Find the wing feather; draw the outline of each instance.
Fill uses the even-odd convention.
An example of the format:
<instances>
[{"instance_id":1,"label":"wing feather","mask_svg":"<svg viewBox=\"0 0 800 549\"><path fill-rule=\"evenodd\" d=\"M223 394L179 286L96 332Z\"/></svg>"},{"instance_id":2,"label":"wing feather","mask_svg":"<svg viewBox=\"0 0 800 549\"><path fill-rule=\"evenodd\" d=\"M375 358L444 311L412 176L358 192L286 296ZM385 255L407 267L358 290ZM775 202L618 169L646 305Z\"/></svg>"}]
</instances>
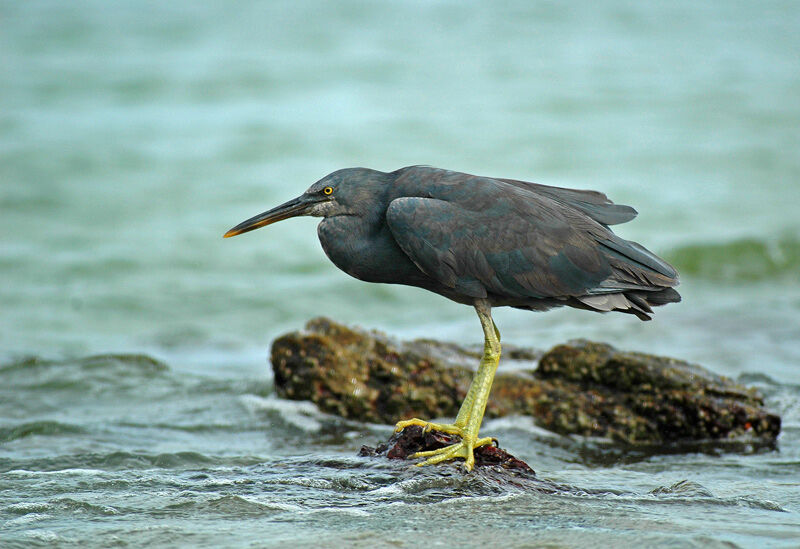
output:
<instances>
[{"instance_id":1,"label":"wing feather","mask_svg":"<svg viewBox=\"0 0 800 549\"><path fill-rule=\"evenodd\" d=\"M630 206L613 203L606 195L598 191L570 189L550 186L529 182L510 179L499 179L500 181L544 195L581 211L593 219L605 225L613 225L627 222L637 217L637 211Z\"/></svg>"},{"instance_id":2,"label":"wing feather","mask_svg":"<svg viewBox=\"0 0 800 549\"><path fill-rule=\"evenodd\" d=\"M596 310L624 310L647 320L650 306L677 301L681 296L671 288L678 285L678 276L673 267L637 243L624 240L613 233L608 226L635 218L636 211L628 206L613 204L603 193L559 188L512 180L494 179L416 165L396 172L397 198L390 202L386 212L387 225L398 246L424 273L455 292L467 297L501 297L500 302L533 309L547 308L555 303L581 304Z\"/></svg>"},{"instance_id":3,"label":"wing feather","mask_svg":"<svg viewBox=\"0 0 800 549\"><path fill-rule=\"evenodd\" d=\"M492 187L473 195L474 200L483 201L482 207L476 210L474 201L466 209L459 203L440 198L406 197L393 200L387 210L387 221L391 232L400 247L420 269L446 286L473 297L484 297L488 294L517 298L547 298L582 295L611 276L611 268L589 232L573 226L574 220L568 220L552 201L525 195L523 200L507 186L495 183Z\"/></svg>"}]
</instances>

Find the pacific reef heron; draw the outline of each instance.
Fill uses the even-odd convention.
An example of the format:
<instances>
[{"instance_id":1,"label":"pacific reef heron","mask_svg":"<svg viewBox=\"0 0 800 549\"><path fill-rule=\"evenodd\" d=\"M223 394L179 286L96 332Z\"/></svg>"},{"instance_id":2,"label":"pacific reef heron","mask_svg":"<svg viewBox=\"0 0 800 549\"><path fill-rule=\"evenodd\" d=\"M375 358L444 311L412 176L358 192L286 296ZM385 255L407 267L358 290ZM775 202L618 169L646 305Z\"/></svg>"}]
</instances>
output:
<instances>
[{"instance_id":1,"label":"pacific reef heron","mask_svg":"<svg viewBox=\"0 0 800 549\"><path fill-rule=\"evenodd\" d=\"M474 466L473 449L491 443L492 437L478 438L479 430L501 353L499 332L492 319L491 307L504 306L536 311L565 306L600 312L619 311L649 321L653 306L680 301L677 272L672 266L637 243L618 238L608 226L631 221L638 213L629 206L614 204L601 192L554 187L510 179L483 177L424 166L411 166L389 173L363 168L342 169L325 176L298 197L230 228L225 237L238 235L297 215L323 217L318 226L318 236L328 258L341 270L365 282L401 284L419 287L475 308L484 333L484 355L453 424L438 424L415 418L396 423L397 432L413 424L459 436L461 441L437 450L417 453L414 457L427 458L420 466L463 457L467 471Z\"/></svg>"}]
</instances>

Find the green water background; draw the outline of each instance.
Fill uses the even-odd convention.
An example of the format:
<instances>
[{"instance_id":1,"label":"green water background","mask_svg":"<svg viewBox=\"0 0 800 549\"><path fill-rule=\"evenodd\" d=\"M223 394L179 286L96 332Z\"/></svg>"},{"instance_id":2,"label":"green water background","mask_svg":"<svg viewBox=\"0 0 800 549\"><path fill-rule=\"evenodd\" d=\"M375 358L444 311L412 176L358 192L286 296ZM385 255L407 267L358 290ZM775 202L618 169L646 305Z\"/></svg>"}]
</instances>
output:
<instances>
[{"instance_id":1,"label":"green water background","mask_svg":"<svg viewBox=\"0 0 800 549\"><path fill-rule=\"evenodd\" d=\"M652 323L568 309L539 314L500 310L494 314L505 341L541 348L575 337L598 338L624 348L669 354L703 364L718 373L764 385L771 406L785 416L779 451L755 456L648 458L636 465L599 465L576 450L564 450L529 423L493 425L546 478L602 489L633 491L628 501L599 498L576 505L574 516L620 516L620 508L654 520L651 530L614 519L606 525L544 514L543 519L491 523L526 542L545 531L563 546L634 542L627 529L663 542L786 543L798 534L798 365L800 358L800 13L794 2L549 3L409 2L77 2L0 2L0 365L0 533L16 543L76 543L113 534L123 543L137 543L139 531L152 532L151 543L258 543L267 529L279 539L313 543L319 525L295 518L325 508L345 534L354 507L366 533L377 527L402 537L403 523L373 490L396 489L394 503L417 505L416 493L448 506L448 491L476 497L485 493L393 484L391 469L358 486L359 466L348 461L358 445L385 435L379 427L345 425L274 398L266 357L270 340L320 314L405 337L433 337L477 344L481 336L473 311L413 288L362 284L335 269L320 252L313 219L297 219L229 241L220 237L229 226L296 195L331 170L357 165L386 170L417 164L603 191L617 202L635 205L641 216L616 231L670 259L681 271L684 303L661 309ZM660 505L639 494L684 481L693 483L682 505ZM455 504L453 529L500 503L466 499ZM86 361L80 357L105 352L148 354L165 365L152 368L148 359ZM215 487L194 509L181 497L206 480ZM554 502L521 500L511 504L533 517ZM696 518L706 514L742 526L734 533ZM285 493L266 488L299 477L312 479ZM757 519L736 497L761 502ZM342 466L319 467L334 455ZM235 490L247 478L250 494Z\"/></svg>"}]
</instances>

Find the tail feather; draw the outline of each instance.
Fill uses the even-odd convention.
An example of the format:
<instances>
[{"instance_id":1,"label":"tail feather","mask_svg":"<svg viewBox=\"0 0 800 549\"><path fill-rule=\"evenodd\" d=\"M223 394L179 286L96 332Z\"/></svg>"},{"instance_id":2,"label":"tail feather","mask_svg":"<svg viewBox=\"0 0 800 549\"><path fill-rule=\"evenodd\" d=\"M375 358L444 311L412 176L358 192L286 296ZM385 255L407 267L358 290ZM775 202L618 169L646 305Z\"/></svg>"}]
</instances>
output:
<instances>
[{"instance_id":1,"label":"tail feather","mask_svg":"<svg viewBox=\"0 0 800 549\"><path fill-rule=\"evenodd\" d=\"M678 275L674 267L639 244L632 241L627 241L612 234L610 239L597 242L604 248L605 255L611 260L612 267L626 270L636 277L645 280L653 285L664 286L672 286L677 285Z\"/></svg>"},{"instance_id":2,"label":"tail feather","mask_svg":"<svg viewBox=\"0 0 800 549\"><path fill-rule=\"evenodd\" d=\"M624 292L581 296L576 297L577 303L572 303L582 308L603 312L617 311L635 315L642 320L651 320L653 312L652 307L664 305L668 303L681 302L681 295L674 288L662 288L651 291L643 290L632 290Z\"/></svg>"},{"instance_id":3,"label":"tail feather","mask_svg":"<svg viewBox=\"0 0 800 549\"><path fill-rule=\"evenodd\" d=\"M681 301L681 295L673 288L664 288L657 291L636 291L626 292L626 296L633 294L642 299L645 299L650 306L661 306L670 303L677 303Z\"/></svg>"}]
</instances>

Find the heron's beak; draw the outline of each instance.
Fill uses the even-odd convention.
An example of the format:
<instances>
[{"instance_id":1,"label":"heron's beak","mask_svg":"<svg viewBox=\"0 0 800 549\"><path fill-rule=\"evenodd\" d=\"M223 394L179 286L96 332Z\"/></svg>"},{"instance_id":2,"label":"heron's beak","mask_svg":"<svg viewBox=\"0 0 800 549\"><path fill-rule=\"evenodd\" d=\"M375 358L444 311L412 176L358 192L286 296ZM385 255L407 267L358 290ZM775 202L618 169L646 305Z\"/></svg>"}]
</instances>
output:
<instances>
[{"instance_id":1,"label":"heron's beak","mask_svg":"<svg viewBox=\"0 0 800 549\"><path fill-rule=\"evenodd\" d=\"M303 215L313 206L320 201L314 197L310 197L306 195L302 195L265 212L251 218L239 224L232 228L224 234L224 238L227 238L251 231L270 224L289 218Z\"/></svg>"}]
</instances>

